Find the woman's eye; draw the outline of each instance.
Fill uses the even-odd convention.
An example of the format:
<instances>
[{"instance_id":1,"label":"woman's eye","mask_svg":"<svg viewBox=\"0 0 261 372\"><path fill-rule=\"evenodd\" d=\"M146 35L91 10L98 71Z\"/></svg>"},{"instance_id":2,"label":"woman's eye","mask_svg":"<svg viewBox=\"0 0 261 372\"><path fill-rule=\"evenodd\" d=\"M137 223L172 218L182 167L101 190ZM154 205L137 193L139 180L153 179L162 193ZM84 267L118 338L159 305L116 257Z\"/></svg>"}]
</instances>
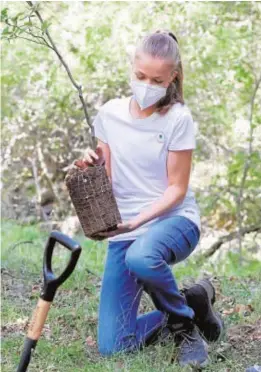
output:
<instances>
[{"instance_id":1,"label":"woman's eye","mask_svg":"<svg viewBox=\"0 0 261 372\"><path fill-rule=\"evenodd\" d=\"M141 80L144 79L144 76L138 75L136 74L137 79ZM161 84L164 82L162 81L155 80L153 81L157 84Z\"/></svg>"}]
</instances>

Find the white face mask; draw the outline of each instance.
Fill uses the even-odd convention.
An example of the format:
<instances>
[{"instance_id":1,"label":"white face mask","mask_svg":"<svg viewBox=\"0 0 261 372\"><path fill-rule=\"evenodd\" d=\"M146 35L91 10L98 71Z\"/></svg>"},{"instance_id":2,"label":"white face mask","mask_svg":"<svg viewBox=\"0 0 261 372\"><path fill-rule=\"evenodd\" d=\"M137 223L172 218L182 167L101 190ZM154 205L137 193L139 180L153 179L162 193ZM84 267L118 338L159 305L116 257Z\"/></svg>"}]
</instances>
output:
<instances>
[{"instance_id":1,"label":"white face mask","mask_svg":"<svg viewBox=\"0 0 261 372\"><path fill-rule=\"evenodd\" d=\"M130 85L131 88L137 102L142 110L154 104L166 95L167 88L155 85L153 85L139 81L135 80L131 80Z\"/></svg>"}]
</instances>

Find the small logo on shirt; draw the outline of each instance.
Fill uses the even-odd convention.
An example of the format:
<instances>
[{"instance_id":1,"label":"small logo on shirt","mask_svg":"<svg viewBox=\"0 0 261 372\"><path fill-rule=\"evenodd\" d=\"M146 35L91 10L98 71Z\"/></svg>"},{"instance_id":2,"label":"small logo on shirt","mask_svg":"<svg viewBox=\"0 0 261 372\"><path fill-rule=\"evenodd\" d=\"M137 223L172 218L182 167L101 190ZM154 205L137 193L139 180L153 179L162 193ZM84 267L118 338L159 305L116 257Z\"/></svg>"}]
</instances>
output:
<instances>
[{"instance_id":1,"label":"small logo on shirt","mask_svg":"<svg viewBox=\"0 0 261 372\"><path fill-rule=\"evenodd\" d=\"M195 211L187 209L186 208L185 212L193 214L195 214Z\"/></svg>"},{"instance_id":2,"label":"small logo on shirt","mask_svg":"<svg viewBox=\"0 0 261 372\"><path fill-rule=\"evenodd\" d=\"M163 132L159 132L158 134L157 132L157 138L158 142L163 143L164 143L165 139L165 136Z\"/></svg>"}]
</instances>

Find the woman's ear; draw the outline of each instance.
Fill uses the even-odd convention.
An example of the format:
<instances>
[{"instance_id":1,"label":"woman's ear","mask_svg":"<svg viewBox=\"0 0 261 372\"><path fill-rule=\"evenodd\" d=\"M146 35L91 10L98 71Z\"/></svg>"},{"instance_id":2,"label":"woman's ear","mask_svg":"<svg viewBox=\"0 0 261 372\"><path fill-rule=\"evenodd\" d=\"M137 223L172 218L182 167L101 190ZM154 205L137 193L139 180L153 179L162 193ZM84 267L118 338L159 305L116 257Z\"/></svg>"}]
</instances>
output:
<instances>
[{"instance_id":1,"label":"woman's ear","mask_svg":"<svg viewBox=\"0 0 261 372\"><path fill-rule=\"evenodd\" d=\"M178 75L178 72L176 71L172 71L174 72L171 72L169 83L169 85L173 83L174 83L175 80L177 75Z\"/></svg>"}]
</instances>

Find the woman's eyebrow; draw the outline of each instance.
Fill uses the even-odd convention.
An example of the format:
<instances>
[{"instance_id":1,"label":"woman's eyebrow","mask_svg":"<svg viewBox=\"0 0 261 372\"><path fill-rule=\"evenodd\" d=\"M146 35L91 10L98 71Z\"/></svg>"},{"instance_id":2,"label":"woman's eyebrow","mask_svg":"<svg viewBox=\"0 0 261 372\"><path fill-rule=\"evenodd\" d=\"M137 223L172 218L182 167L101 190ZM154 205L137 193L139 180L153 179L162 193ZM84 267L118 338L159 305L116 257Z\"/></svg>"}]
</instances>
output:
<instances>
[{"instance_id":1,"label":"woman's eyebrow","mask_svg":"<svg viewBox=\"0 0 261 372\"><path fill-rule=\"evenodd\" d=\"M136 71L136 73L140 73L144 75L147 75L145 74L144 73L140 71ZM155 76L157 77L153 77L156 78L164 78L161 76Z\"/></svg>"}]
</instances>

